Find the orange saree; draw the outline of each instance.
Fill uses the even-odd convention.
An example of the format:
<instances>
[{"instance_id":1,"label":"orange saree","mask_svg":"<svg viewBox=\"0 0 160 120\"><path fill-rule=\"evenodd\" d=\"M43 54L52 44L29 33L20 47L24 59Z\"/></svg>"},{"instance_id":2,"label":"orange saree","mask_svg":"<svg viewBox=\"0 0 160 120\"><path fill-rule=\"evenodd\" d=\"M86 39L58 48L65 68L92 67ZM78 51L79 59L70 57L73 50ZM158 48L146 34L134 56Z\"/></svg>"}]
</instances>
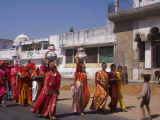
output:
<instances>
[{"instance_id":1,"label":"orange saree","mask_svg":"<svg viewBox=\"0 0 160 120\"><path fill-rule=\"evenodd\" d=\"M108 91L108 76L107 72L101 70L101 71L96 72L95 81L96 85L96 89L94 95L91 106L91 110L92 109L97 111L98 110L103 110L105 109L106 101L107 103Z\"/></svg>"},{"instance_id":2,"label":"orange saree","mask_svg":"<svg viewBox=\"0 0 160 120\"><path fill-rule=\"evenodd\" d=\"M83 111L86 107L89 102L90 96L89 90L87 84L88 84L87 81L87 77L86 73L82 72L76 72L75 75L74 86L73 99L73 103L72 108L73 112L83 112ZM79 80L80 85L76 84L78 83Z\"/></svg>"}]
</instances>

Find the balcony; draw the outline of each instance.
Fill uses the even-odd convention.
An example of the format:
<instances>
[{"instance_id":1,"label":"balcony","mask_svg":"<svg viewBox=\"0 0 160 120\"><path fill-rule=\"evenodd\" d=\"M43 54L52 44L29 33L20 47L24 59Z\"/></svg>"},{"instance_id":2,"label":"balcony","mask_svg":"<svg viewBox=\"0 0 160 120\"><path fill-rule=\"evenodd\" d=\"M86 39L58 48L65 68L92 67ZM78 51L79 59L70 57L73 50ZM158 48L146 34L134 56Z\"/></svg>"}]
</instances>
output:
<instances>
[{"instance_id":1,"label":"balcony","mask_svg":"<svg viewBox=\"0 0 160 120\"><path fill-rule=\"evenodd\" d=\"M147 17L159 15L160 7L160 2L158 2L154 4L148 4L142 7L138 7L134 8L131 7L126 10L121 10L121 9L117 12L114 11L110 12L109 13L109 20L110 20L116 23L118 22L125 21L132 21L140 19Z\"/></svg>"}]
</instances>

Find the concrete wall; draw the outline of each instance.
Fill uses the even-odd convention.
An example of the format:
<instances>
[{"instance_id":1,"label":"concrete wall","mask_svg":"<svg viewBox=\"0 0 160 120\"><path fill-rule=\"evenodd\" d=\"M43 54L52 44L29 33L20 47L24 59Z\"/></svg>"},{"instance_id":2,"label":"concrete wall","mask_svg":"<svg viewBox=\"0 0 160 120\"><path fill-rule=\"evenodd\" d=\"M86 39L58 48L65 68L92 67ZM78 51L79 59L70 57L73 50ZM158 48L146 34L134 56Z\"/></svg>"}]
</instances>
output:
<instances>
[{"instance_id":1,"label":"concrete wall","mask_svg":"<svg viewBox=\"0 0 160 120\"><path fill-rule=\"evenodd\" d=\"M116 44L116 49L117 55L115 56L116 60L116 63L122 65L127 66L128 70L128 77L130 81L139 81L142 79L141 74L144 69L145 69L144 67L145 61L137 61L137 42L135 41L135 37L137 33L143 34L146 39L149 32L152 27L159 27L160 29L160 16L157 16L153 17L147 17L140 20L134 21L127 21L116 23L115 24L114 33L115 31L117 43Z\"/></svg>"},{"instance_id":2,"label":"concrete wall","mask_svg":"<svg viewBox=\"0 0 160 120\"><path fill-rule=\"evenodd\" d=\"M136 8L137 7L141 7L152 4L159 3L160 1L158 0L142 0L142 2L138 2L141 0L133 0L134 2L134 7Z\"/></svg>"},{"instance_id":3,"label":"concrete wall","mask_svg":"<svg viewBox=\"0 0 160 120\"><path fill-rule=\"evenodd\" d=\"M132 28L133 23L129 22L124 22L126 23L117 23L115 27L116 41L117 39L116 49L116 53L117 53L115 57L116 61L116 64L119 65L127 66L128 74L128 79L131 80L132 80L132 73L134 64L133 55L132 43L133 39L133 26Z\"/></svg>"},{"instance_id":4,"label":"concrete wall","mask_svg":"<svg viewBox=\"0 0 160 120\"><path fill-rule=\"evenodd\" d=\"M98 27L96 28L92 28L85 30L78 31L71 33L72 32L68 33L59 34L59 40L62 47L66 48L73 47L84 46L97 45L95 46L99 45L111 43L113 43L115 39L114 40L114 36L113 32L109 32L112 30L105 27Z\"/></svg>"}]
</instances>

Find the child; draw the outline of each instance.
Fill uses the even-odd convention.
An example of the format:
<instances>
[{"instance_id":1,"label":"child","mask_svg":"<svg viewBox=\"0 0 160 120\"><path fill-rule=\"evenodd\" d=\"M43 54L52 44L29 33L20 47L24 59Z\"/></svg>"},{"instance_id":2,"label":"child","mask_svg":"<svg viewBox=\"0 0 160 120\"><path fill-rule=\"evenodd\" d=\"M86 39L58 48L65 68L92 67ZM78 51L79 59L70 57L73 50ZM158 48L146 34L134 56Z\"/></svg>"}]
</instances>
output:
<instances>
[{"instance_id":1,"label":"child","mask_svg":"<svg viewBox=\"0 0 160 120\"><path fill-rule=\"evenodd\" d=\"M140 99L141 99L140 107L142 112L142 119L140 120L144 120L145 118L145 110L144 106L145 106L149 117L149 120L153 119L151 117L151 116L149 104L150 104L151 95L151 91L149 83L150 78L148 77L150 76L144 76L144 82L143 87L141 93L141 95L137 98Z\"/></svg>"}]
</instances>

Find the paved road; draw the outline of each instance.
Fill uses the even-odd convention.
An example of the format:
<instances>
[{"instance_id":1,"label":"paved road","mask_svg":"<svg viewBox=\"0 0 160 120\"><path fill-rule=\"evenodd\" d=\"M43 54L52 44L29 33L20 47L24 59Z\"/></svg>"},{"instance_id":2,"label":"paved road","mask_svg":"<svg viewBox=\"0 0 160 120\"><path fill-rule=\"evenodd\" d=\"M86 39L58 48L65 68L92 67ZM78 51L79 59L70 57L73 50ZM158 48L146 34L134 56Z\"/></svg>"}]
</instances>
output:
<instances>
[{"instance_id":1,"label":"paved road","mask_svg":"<svg viewBox=\"0 0 160 120\"><path fill-rule=\"evenodd\" d=\"M119 117L108 113L107 110L105 114L96 114L92 112L86 112L84 116L83 117L76 115L75 116L72 112L71 114L71 106L69 106L59 103L57 106L57 112L56 116L58 119L59 120L127 120L129 119ZM10 103L7 108L4 108L0 107L0 120L47 120L47 118L40 118L34 114L29 112L30 107L22 107L18 105L12 104Z\"/></svg>"}]
</instances>

